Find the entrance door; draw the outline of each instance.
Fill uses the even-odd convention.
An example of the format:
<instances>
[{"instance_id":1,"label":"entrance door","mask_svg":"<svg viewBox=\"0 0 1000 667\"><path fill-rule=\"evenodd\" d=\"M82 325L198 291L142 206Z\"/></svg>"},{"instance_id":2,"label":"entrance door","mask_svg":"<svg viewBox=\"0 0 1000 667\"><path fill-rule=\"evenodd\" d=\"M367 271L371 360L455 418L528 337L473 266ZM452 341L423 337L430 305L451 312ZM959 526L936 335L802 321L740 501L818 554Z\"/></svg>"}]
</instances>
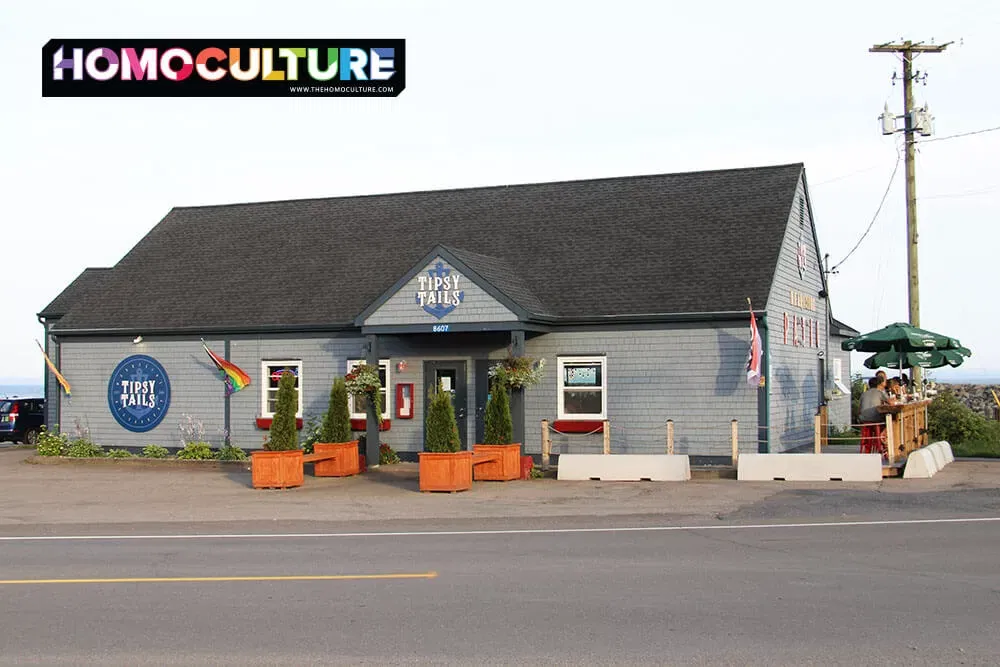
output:
<instances>
[{"instance_id":1,"label":"entrance door","mask_svg":"<svg viewBox=\"0 0 1000 667\"><path fill-rule=\"evenodd\" d=\"M425 391L424 412L425 416L429 410L430 394L425 390L429 387L436 387L439 381L444 390L451 393L453 406L463 449L468 449L467 436L467 370L465 361L424 361L424 379Z\"/></svg>"}]
</instances>

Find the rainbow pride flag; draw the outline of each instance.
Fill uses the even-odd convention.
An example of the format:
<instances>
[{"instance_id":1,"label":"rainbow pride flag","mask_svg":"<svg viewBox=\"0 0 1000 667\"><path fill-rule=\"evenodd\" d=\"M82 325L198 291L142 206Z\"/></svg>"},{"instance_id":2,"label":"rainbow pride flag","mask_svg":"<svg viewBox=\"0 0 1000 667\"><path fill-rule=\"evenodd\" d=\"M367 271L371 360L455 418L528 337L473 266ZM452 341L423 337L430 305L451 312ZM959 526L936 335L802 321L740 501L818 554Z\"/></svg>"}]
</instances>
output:
<instances>
[{"instance_id":1,"label":"rainbow pride flag","mask_svg":"<svg viewBox=\"0 0 1000 667\"><path fill-rule=\"evenodd\" d=\"M54 375L56 379L63 389L67 396L71 396L71 388L69 383L57 369L46 353L41 343L36 338L35 341L43 355L43 356L48 367Z\"/></svg>"},{"instance_id":2,"label":"rainbow pride flag","mask_svg":"<svg viewBox=\"0 0 1000 667\"><path fill-rule=\"evenodd\" d=\"M221 358L210 350L204 340L202 340L203 346L206 351L220 372L220 377L225 380L227 396L241 390L250 384L251 380L250 376L237 366L230 362Z\"/></svg>"}]
</instances>

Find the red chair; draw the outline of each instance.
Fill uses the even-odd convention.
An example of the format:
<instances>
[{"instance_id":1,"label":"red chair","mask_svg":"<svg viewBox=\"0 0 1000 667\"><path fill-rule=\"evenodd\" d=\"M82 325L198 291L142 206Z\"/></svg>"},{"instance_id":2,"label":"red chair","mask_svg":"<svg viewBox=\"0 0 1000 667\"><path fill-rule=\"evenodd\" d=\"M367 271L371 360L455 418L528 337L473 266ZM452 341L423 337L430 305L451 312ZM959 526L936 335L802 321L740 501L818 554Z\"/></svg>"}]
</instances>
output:
<instances>
[{"instance_id":1,"label":"red chair","mask_svg":"<svg viewBox=\"0 0 1000 667\"><path fill-rule=\"evenodd\" d=\"M861 425L861 432L860 453L879 453L885 455L887 452L884 427L884 423L870 423Z\"/></svg>"}]
</instances>

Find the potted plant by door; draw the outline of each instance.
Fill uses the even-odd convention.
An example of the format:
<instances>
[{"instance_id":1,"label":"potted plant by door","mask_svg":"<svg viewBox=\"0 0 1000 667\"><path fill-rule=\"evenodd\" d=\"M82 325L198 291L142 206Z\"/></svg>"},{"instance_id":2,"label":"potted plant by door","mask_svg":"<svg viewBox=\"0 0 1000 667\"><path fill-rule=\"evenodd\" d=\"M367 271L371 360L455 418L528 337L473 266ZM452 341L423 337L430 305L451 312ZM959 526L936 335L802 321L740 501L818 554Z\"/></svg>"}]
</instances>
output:
<instances>
[{"instance_id":1,"label":"potted plant by door","mask_svg":"<svg viewBox=\"0 0 1000 667\"><path fill-rule=\"evenodd\" d=\"M337 458L315 462L314 472L315 476L328 476L339 477L355 475L360 472L358 440L351 440L350 416L347 387L344 378L338 376L331 387L328 408L320 430L320 440L314 444L314 452L318 454L335 454Z\"/></svg>"},{"instance_id":2,"label":"potted plant by door","mask_svg":"<svg viewBox=\"0 0 1000 667\"><path fill-rule=\"evenodd\" d=\"M490 396L486 407L484 443L472 446L475 453L487 453L499 455L499 460L479 464L474 471L474 479L478 481L508 481L518 479L521 473L521 443L512 443L513 431L509 392L515 389L522 389L537 383L541 379L545 360L536 361L528 357L510 357L490 367Z\"/></svg>"},{"instance_id":3,"label":"potted plant by door","mask_svg":"<svg viewBox=\"0 0 1000 667\"><path fill-rule=\"evenodd\" d=\"M264 451L253 452L251 457L252 481L254 488L284 488L301 486L303 482L303 451L299 448L296 424L297 400L295 384L296 378L292 373L286 372L280 377L274 417L270 429L268 439L264 446Z\"/></svg>"},{"instance_id":4,"label":"potted plant by door","mask_svg":"<svg viewBox=\"0 0 1000 667\"><path fill-rule=\"evenodd\" d=\"M428 409L425 425L425 452L419 453L419 491L439 491L454 492L470 489L472 482L472 451L461 451L461 441L456 420L450 392L445 392L439 383L436 389L429 388L432 397Z\"/></svg>"}]
</instances>

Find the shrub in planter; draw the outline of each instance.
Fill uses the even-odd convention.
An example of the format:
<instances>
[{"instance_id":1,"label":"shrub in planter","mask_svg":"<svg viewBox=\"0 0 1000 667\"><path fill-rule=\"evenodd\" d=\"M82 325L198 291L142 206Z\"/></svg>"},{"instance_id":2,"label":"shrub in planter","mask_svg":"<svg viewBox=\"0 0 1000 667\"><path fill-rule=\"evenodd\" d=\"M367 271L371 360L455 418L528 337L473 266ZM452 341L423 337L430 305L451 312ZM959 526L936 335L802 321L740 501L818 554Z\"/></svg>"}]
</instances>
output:
<instances>
[{"instance_id":1,"label":"shrub in planter","mask_svg":"<svg viewBox=\"0 0 1000 667\"><path fill-rule=\"evenodd\" d=\"M59 433L59 426L56 424L56 431L52 432L48 431L45 425L42 425L36 443L36 453L40 456L60 456L64 455L69 445L68 437L65 434Z\"/></svg>"},{"instance_id":2,"label":"shrub in planter","mask_svg":"<svg viewBox=\"0 0 1000 667\"><path fill-rule=\"evenodd\" d=\"M432 395L426 419L426 431L425 450L433 453L457 452L462 447L453 405L451 393L444 391L439 383L436 391L432 391Z\"/></svg>"},{"instance_id":3,"label":"shrub in planter","mask_svg":"<svg viewBox=\"0 0 1000 667\"><path fill-rule=\"evenodd\" d=\"M437 391L431 390L431 398L425 422L425 452L419 453L419 475L421 491L461 491L471 488L472 478L472 466L471 451L461 451L461 441L456 420L450 392L445 392L439 384Z\"/></svg>"},{"instance_id":4,"label":"shrub in planter","mask_svg":"<svg viewBox=\"0 0 1000 667\"><path fill-rule=\"evenodd\" d=\"M334 454L335 458L316 462L314 466L314 475L322 477L328 476L337 477L351 476L361 472L358 442L351 439L350 414L347 385L344 378L338 376L332 385L329 396L329 401L320 432L320 438L314 445L315 454Z\"/></svg>"},{"instance_id":5,"label":"shrub in planter","mask_svg":"<svg viewBox=\"0 0 1000 667\"><path fill-rule=\"evenodd\" d=\"M130 451L123 449L110 449L107 453L107 457L112 458L120 459L127 458L132 458L134 455Z\"/></svg>"},{"instance_id":6,"label":"shrub in planter","mask_svg":"<svg viewBox=\"0 0 1000 667\"><path fill-rule=\"evenodd\" d=\"M183 460L210 460L216 458L210 444L206 442L188 442L177 454L177 458Z\"/></svg>"},{"instance_id":7,"label":"shrub in planter","mask_svg":"<svg viewBox=\"0 0 1000 667\"><path fill-rule=\"evenodd\" d=\"M292 373L286 372L281 377L277 394L275 413L269 431L269 437L263 448L269 451L289 451L298 449L298 439L296 425L297 399L295 385L296 378Z\"/></svg>"},{"instance_id":8,"label":"shrub in planter","mask_svg":"<svg viewBox=\"0 0 1000 667\"><path fill-rule=\"evenodd\" d=\"M169 456L169 450L164 447L155 444L151 444L144 447L141 452L141 456L147 458L164 459Z\"/></svg>"},{"instance_id":9,"label":"shrub in planter","mask_svg":"<svg viewBox=\"0 0 1000 667\"><path fill-rule=\"evenodd\" d=\"M330 390L328 409L324 417L321 432L321 442L328 443L342 443L351 441L350 412L348 402L348 393L344 378L337 377Z\"/></svg>"},{"instance_id":10,"label":"shrub in planter","mask_svg":"<svg viewBox=\"0 0 1000 667\"><path fill-rule=\"evenodd\" d=\"M299 486L303 483L303 451L299 449L296 425L297 400L294 374L286 372L280 377L277 395L275 413L269 433L269 437L264 446L265 451L252 453L252 484L254 488L283 488Z\"/></svg>"},{"instance_id":11,"label":"shrub in planter","mask_svg":"<svg viewBox=\"0 0 1000 667\"><path fill-rule=\"evenodd\" d=\"M499 445L512 443L513 428L509 397L506 388L494 383L487 406L485 416L485 423L484 444Z\"/></svg>"}]
</instances>

